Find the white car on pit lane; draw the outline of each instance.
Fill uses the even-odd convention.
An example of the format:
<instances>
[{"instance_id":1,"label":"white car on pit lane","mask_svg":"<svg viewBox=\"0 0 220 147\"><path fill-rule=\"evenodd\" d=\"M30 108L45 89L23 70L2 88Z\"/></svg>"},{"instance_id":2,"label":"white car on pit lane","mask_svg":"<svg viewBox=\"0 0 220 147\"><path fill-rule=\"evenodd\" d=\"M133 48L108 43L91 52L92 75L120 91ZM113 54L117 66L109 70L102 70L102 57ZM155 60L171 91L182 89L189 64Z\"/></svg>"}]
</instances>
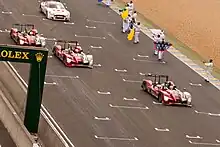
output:
<instances>
[{"instance_id":1,"label":"white car on pit lane","mask_svg":"<svg viewBox=\"0 0 220 147\"><path fill-rule=\"evenodd\" d=\"M40 11L45 14L47 19L58 20L70 21L70 13L61 2L52 0L48 0L50 1L44 1L40 3Z\"/></svg>"}]
</instances>

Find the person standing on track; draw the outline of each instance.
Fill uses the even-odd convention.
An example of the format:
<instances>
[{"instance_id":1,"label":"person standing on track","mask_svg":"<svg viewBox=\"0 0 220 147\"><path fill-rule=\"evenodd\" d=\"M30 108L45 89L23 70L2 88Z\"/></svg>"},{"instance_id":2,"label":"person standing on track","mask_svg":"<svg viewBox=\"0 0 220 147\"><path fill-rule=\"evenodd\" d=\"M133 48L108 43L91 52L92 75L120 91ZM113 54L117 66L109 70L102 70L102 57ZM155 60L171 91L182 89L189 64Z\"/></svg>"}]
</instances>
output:
<instances>
[{"instance_id":1,"label":"person standing on track","mask_svg":"<svg viewBox=\"0 0 220 147\"><path fill-rule=\"evenodd\" d=\"M158 35L154 36L153 35L154 41L154 55L158 55L159 45L157 45L161 42L162 42L163 39L159 33Z\"/></svg>"},{"instance_id":2,"label":"person standing on track","mask_svg":"<svg viewBox=\"0 0 220 147\"><path fill-rule=\"evenodd\" d=\"M205 81L208 82L209 82L212 77L211 75L213 68L214 64L213 63L213 59L210 59L209 62L202 62L204 63L206 72L206 76Z\"/></svg>"},{"instance_id":3,"label":"person standing on track","mask_svg":"<svg viewBox=\"0 0 220 147\"><path fill-rule=\"evenodd\" d=\"M134 34L134 44L138 44L139 42L140 30L141 32L140 27L140 22L136 22L138 23L134 24L134 27L133 25L135 33Z\"/></svg>"},{"instance_id":4,"label":"person standing on track","mask_svg":"<svg viewBox=\"0 0 220 147\"><path fill-rule=\"evenodd\" d=\"M132 16L134 8L133 0L132 2L131 0L128 4L129 15L130 14Z\"/></svg>"}]
</instances>

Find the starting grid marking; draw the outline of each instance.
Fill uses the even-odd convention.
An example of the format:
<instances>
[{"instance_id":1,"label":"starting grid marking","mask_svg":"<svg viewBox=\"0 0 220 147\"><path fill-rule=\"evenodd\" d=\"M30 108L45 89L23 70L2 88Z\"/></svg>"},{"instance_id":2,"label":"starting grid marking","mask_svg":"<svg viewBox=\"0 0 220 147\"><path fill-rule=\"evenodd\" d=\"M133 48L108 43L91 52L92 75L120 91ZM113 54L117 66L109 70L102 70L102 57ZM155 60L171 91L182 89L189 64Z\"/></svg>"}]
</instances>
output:
<instances>
[{"instance_id":1,"label":"starting grid marking","mask_svg":"<svg viewBox=\"0 0 220 147\"><path fill-rule=\"evenodd\" d=\"M167 51L174 56L189 67L190 68L193 70L202 77L205 78L206 78L207 75L204 75L204 69L195 63L190 59L186 56L176 49L172 47ZM153 36L151 29L146 27L141 23L141 31L146 35L154 41ZM220 90L220 80L217 79L211 75L208 76L212 77L210 81L210 83L216 87L216 88ZM118 14L119 14L119 10L122 9L117 6L118 5L113 4L109 7ZM146 62L148 60L142 60ZM105 4L107 3L105 2L104 2ZM136 58L135 60L137 60Z\"/></svg>"}]
</instances>

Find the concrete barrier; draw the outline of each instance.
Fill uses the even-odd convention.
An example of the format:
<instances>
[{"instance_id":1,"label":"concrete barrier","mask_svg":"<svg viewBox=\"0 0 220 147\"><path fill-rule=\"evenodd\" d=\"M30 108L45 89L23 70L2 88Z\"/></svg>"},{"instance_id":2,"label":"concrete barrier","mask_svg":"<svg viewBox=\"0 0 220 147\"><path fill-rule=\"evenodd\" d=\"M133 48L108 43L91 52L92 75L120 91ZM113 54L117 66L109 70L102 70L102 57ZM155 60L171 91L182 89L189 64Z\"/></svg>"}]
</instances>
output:
<instances>
[{"instance_id":1,"label":"concrete barrier","mask_svg":"<svg viewBox=\"0 0 220 147\"><path fill-rule=\"evenodd\" d=\"M32 146L36 143L27 130L23 125L23 123L19 116L17 114L13 107L7 99L1 89L0 90L0 118L2 121L5 127L8 131L10 135L15 143L17 147L34 147ZM0 89L3 86L1 82L0 83Z\"/></svg>"},{"instance_id":2,"label":"concrete barrier","mask_svg":"<svg viewBox=\"0 0 220 147\"><path fill-rule=\"evenodd\" d=\"M15 109L18 114L22 120L24 120L24 116L26 101L27 85L14 68L9 62L0 62L0 68L2 69L0 72L0 80L3 84L5 88L3 93L6 93L8 99ZM46 147L75 147L53 118L42 104L41 108L41 112L39 128L38 136L43 143Z\"/></svg>"}]
</instances>

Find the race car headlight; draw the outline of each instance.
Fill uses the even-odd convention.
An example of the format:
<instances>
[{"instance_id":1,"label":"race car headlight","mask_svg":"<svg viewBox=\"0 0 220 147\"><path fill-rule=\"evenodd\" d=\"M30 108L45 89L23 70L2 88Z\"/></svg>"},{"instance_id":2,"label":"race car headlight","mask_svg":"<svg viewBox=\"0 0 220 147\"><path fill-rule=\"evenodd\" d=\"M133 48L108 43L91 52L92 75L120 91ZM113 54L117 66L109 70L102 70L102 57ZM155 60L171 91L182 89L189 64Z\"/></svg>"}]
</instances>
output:
<instances>
[{"instance_id":1,"label":"race car headlight","mask_svg":"<svg viewBox=\"0 0 220 147\"><path fill-rule=\"evenodd\" d=\"M191 103L192 99L190 98L188 98L188 102Z\"/></svg>"},{"instance_id":2,"label":"race car headlight","mask_svg":"<svg viewBox=\"0 0 220 147\"><path fill-rule=\"evenodd\" d=\"M53 11L49 11L50 16L51 15L54 15L54 12Z\"/></svg>"},{"instance_id":3,"label":"race car headlight","mask_svg":"<svg viewBox=\"0 0 220 147\"><path fill-rule=\"evenodd\" d=\"M67 63L70 63L72 60L68 58L67 59Z\"/></svg>"},{"instance_id":4,"label":"race car headlight","mask_svg":"<svg viewBox=\"0 0 220 147\"><path fill-rule=\"evenodd\" d=\"M164 101L168 101L169 99L169 97L165 96L164 97Z\"/></svg>"},{"instance_id":5,"label":"race car headlight","mask_svg":"<svg viewBox=\"0 0 220 147\"><path fill-rule=\"evenodd\" d=\"M22 40L20 40L20 44L24 44L24 41Z\"/></svg>"}]
</instances>

